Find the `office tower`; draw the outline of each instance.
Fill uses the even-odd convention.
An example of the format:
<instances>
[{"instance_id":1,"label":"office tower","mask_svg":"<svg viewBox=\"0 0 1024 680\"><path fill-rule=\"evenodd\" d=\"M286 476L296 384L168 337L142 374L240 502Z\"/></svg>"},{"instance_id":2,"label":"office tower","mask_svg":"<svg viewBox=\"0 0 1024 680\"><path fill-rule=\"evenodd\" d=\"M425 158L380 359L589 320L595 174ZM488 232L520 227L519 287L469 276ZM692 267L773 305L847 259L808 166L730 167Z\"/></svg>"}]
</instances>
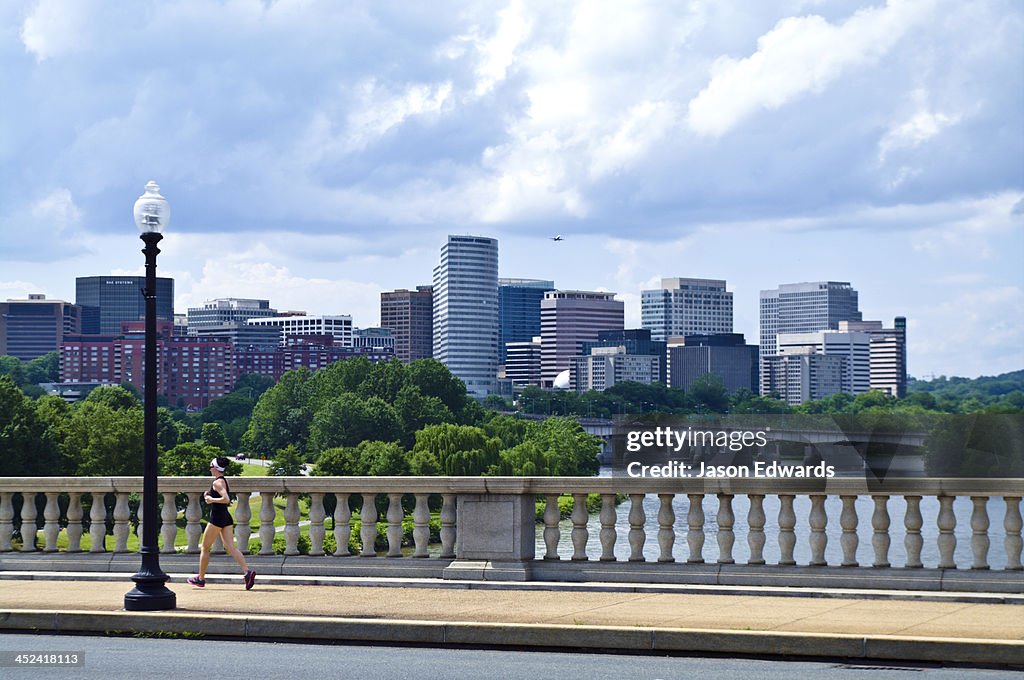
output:
<instances>
[{"instance_id":1,"label":"office tower","mask_svg":"<svg viewBox=\"0 0 1024 680\"><path fill-rule=\"evenodd\" d=\"M514 387L541 386L541 338L537 336L526 342L516 342L506 343L507 353L505 367L505 378L511 380Z\"/></svg>"},{"instance_id":2,"label":"office tower","mask_svg":"<svg viewBox=\"0 0 1024 680\"><path fill-rule=\"evenodd\" d=\"M540 335L540 303L546 291L555 289L554 282L549 280L506 278L499 278L499 364L506 364L506 343L528 342L533 338Z\"/></svg>"},{"instance_id":3,"label":"office tower","mask_svg":"<svg viewBox=\"0 0 1024 680\"><path fill-rule=\"evenodd\" d=\"M339 346L351 348L353 344L353 329L351 316L345 315L323 315L313 316L297 315L295 316L278 316L254 318L247 319L245 323L249 325L266 327L271 326L280 328L282 335L282 343L286 345L291 337L302 336L313 336L333 338L333 342Z\"/></svg>"},{"instance_id":4,"label":"office tower","mask_svg":"<svg viewBox=\"0 0 1024 680\"><path fill-rule=\"evenodd\" d=\"M496 239L474 236L450 236L441 249L439 265L433 270L433 357L447 366L452 373L464 382L470 395L477 398L482 398L495 391L498 365L498 244Z\"/></svg>"},{"instance_id":5,"label":"office tower","mask_svg":"<svg viewBox=\"0 0 1024 680\"><path fill-rule=\"evenodd\" d=\"M781 333L777 335L777 355L791 355L819 354L839 357L843 358L840 391L852 395L864 393L870 389L870 351L868 334L859 332L827 331L820 331L811 333Z\"/></svg>"},{"instance_id":6,"label":"office tower","mask_svg":"<svg viewBox=\"0 0 1024 680\"><path fill-rule=\"evenodd\" d=\"M24 361L29 361L50 352L58 351L65 335L81 333L81 307L61 300L48 300L42 294L30 294L27 300L10 300L0 304L0 356L12 356Z\"/></svg>"},{"instance_id":7,"label":"office tower","mask_svg":"<svg viewBox=\"0 0 1024 680\"><path fill-rule=\"evenodd\" d=\"M395 343L395 356L404 364L419 359L433 357L433 286L417 286L415 291L403 289L381 293L381 327L392 332Z\"/></svg>"},{"instance_id":8,"label":"office tower","mask_svg":"<svg viewBox=\"0 0 1024 680\"><path fill-rule=\"evenodd\" d=\"M764 394L774 393L789 405L798 405L807 401L819 400L843 391L843 383L846 359L838 355L817 354L808 352L803 354L774 355L762 358L761 374Z\"/></svg>"},{"instance_id":9,"label":"office tower","mask_svg":"<svg viewBox=\"0 0 1024 680\"><path fill-rule=\"evenodd\" d=\"M260 318L273 317L277 315L277 311L269 306L269 300L233 298L221 298L205 302L202 307L188 308L188 333L193 336L197 329L213 326L219 326L236 322L243 322L252 318Z\"/></svg>"},{"instance_id":10,"label":"office tower","mask_svg":"<svg viewBox=\"0 0 1024 680\"><path fill-rule=\"evenodd\" d=\"M807 333L825 330L837 330L839 321L860 321L862 317L858 309L858 295L849 282L820 281L780 285L777 289L760 291L760 356L763 364L763 358L777 354L776 336L781 333ZM765 385L762 380L762 394L766 393Z\"/></svg>"},{"instance_id":11,"label":"office tower","mask_svg":"<svg viewBox=\"0 0 1024 680\"><path fill-rule=\"evenodd\" d=\"M142 293L145 287L145 277L121 276L76 277L76 304L83 307L82 334L119 335L122 322L133 322L145 319L145 299ZM156 277L156 317L158 322L164 321L174 323L174 283L172 278Z\"/></svg>"},{"instance_id":12,"label":"office tower","mask_svg":"<svg viewBox=\"0 0 1024 680\"><path fill-rule=\"evenodd\" d=\"M599 346L592 348L589 355L572 357L570 368L570 389L580 392L593 391L603 391L621 382L634 382L646 384L664 381L664 376L660 373L664 355L641 355L629 354L624 346Z\"/></svg>"},{"instance_id":13,"label":"office tower","mask_svg":"<svg viewBox=\"0 0 1024 680\"><path fill-rule=\"evenodd\" d=\"M614 293L568 290L547 291L541 303L542 380L543 386L552 386L559 373L570 369L573 358L582 354L584 343L597 341L600 330L621 331L624 327L624 303L614 299Z\"/></svg>"},{"instance_id":14,"label":"office tower","mask_svg":"<svg viewBox=\"0 0 1024 680\"><path fill-rule=\"evenodd\" d=\"M740 389L746 389L756 393L758 388L758 345L746 345L743 334L686 335L678 342L673 342L668 351L670 370L669 387L688 390L694 380L707 373L718 376L730 393Z\"/></svg>"},{"instance_id":15,"label":"office tower","mask_svg":"<svg viewBox=\"0 0 1024 680\"><path fill-rule=\"evenodd\" d=\"M690 334L708 334L731 333L733 329L733 293L726 291L726 280L678 278L663 278L660 289L642 291L641 308L642 327L650 329L652 340L665 341L670 337L682 336Z\"/></svg>"},{"instance_id":16,"label":"office tower","mask_svg":"<svg viewBox=\"0 0 1024 680\"><path fill-rule=\"evenodd\" d=\"M906 396L907 382L906 337L906 317L895 317L893 328L884 328L881 321L840 322L838 330L862 332L868 334L870 345L870 389L883 391L893 396L901 398Z\"/></svg>"}]
</instances>

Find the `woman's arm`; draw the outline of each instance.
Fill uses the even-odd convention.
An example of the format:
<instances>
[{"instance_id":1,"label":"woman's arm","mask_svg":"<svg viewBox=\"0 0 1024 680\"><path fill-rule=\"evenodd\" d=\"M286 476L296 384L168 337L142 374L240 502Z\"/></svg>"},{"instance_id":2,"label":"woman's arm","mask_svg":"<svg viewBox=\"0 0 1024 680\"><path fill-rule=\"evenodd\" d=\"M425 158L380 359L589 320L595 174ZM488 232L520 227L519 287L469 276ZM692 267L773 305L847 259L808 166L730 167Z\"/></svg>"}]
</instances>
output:
<instances>
[{"instance_id":1,"label":"woman's arm","mask_svg":"<svg viewBox=\"0 0 1024 680\"><path fill-rule=\"evenodd\" d=\"M206 503L218 503L228 505L232 502L226 490L226 485L222 477L214 481L213 486L216 491L220 494L220 498L214 498L206 494Z\"/></svg>"}]
</instances>

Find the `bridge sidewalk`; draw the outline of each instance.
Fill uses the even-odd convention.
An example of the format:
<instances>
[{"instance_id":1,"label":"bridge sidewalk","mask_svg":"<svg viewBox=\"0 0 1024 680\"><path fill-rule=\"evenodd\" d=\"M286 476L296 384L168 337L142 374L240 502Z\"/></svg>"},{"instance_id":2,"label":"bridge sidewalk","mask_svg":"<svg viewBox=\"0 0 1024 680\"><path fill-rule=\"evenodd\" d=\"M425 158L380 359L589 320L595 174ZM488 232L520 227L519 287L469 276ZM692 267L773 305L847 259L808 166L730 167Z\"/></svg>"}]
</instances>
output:
<instances>
[{"instance_id":1,"label":"bridge sidewalk","mask_svg":"<svg viewBox=\"0 0 1024 680\"><path fill-rule=\"evenodd\" d=\"M186 585L183 574L174 574L170 585L177 594L177 611L140 613L123 611L123 595L132 585L126 573L121 580L47 580L37 575L30 580L0 579L0 631L29 630L56 632L199 634L212 637L314 641L347 640L429 644L591 649L608 651L707 653L831 657L1024 666L1024 605L902 599L872 599L707 593L569 589L539 590L511 586L495 589L436 587L426 581L411 587L379 587L369 578L360 585L296 585L281 577L259 578L255 590L244 592L240 577L211 575L204 590Z\"/></svg>"}]
</instances>

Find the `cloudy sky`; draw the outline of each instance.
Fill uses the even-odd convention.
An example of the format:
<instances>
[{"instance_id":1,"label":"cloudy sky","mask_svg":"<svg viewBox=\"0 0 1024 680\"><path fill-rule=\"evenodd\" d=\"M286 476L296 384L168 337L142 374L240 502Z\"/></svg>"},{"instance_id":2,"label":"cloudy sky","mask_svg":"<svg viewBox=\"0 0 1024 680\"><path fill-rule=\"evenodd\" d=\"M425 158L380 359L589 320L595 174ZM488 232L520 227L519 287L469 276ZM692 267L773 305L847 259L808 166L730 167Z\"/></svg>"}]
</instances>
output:
<instances>
[{"instance_id":1,"label":"cloudy sky","mask_svg":"<svg viewBox=\"0 0 1024 680\"><path fill-rule=\"evenodd\" d=\"M668 276L725 278L734 295L736 329L756 343L758 291L784 283L830 279L854 283L866 319L908 316L910 373L976 376L1024 368L1024 9L1019 0L818 0L649 2L608 1L414 2L184 0L120 3L97 0L0 1L0 300L37 292L73 301L75 276L143 273L131 208L147 179L158 180L174 211L159 263L161 274L175 277L178 312L214 297L262 297L278 308L351 315L358 327L379 323L379 291L427 284L446 234L482 234L500 239L501 276L552 278L560 288L615 290L626 303L627 325L639 326L639 293Z\"/></svg>"}]
</instances>

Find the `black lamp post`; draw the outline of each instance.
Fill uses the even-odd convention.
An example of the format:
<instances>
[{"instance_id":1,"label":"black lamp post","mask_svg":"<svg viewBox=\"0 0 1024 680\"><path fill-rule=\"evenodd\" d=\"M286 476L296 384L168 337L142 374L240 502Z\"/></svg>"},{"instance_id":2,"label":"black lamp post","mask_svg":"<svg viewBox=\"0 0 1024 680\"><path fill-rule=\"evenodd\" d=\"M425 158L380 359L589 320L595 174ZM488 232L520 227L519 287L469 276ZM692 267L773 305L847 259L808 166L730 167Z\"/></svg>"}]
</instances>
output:
<instances>
[{"instance_id":1,"label":"black lamp post","mask_svg":"<svg viewBox=\"0 0 1024 680\"><path fill-rule=\"evenodd\" d=\"M170 579L161 569L159 563L158 533L157 478L158 469L156 388L157 382L156 319L156 257L160 251L156 245L162 239L161 230L169 223L170 213L169 204L159 192L159 187L155 181L149 181L145 187L146 191L135 203L133 213L145 245L142 252L146 255L145 322L144 452L144 482L141 508L143 512L140 570L131 577L136 586L124 596L125 609L131 611L151 611L176 609L176 595L164 585Z\"/></svg>"}]
</instances>

